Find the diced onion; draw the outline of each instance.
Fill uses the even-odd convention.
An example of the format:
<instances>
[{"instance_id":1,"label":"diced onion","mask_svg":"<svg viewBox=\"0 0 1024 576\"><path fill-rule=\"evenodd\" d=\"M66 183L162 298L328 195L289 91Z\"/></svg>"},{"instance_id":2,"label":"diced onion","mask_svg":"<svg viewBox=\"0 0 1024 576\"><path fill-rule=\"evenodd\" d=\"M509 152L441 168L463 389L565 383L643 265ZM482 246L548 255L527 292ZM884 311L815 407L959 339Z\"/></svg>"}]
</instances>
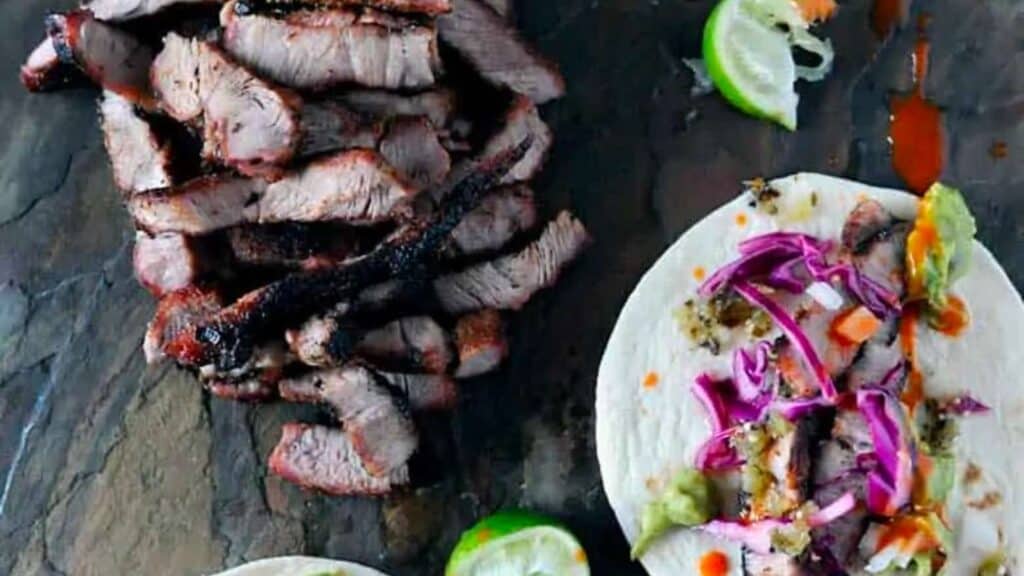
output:
<instances>
[{"instance_id":1,"label":"diced onion","mask_svg":"<svg viewBox=\"0 0 1024 576\"><path fill-rule=\"evenodd\" d=\"M822 281L814 281L806 288L806 293L826 309L832 311L839 310L842 306L844 301L842 295L837 292L829 283Z\"/></svg>"}]
</instances>

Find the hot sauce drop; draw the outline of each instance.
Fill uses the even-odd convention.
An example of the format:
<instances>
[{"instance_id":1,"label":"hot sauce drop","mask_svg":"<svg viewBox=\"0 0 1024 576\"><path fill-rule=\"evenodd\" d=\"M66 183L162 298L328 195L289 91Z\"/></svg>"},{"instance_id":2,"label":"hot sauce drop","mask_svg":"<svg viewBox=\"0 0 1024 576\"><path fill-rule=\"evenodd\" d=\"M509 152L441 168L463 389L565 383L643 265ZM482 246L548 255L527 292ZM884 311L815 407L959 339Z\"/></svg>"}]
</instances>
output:
<instances>
[{"instance_id":1,"label":"hot sauce drop","mask_svg":"<svg viewBox=\"0 0 1024 576\"><path fill-rule=\"evenodd\" d=\"M910 95L893 97L890 103L890 115L889 138L892 148L892 161L895 170L911 190L923 194L940 176L944 161L944 139L941 110L924 98L923 85L927 72L930 46L928 40L922 37L916 43L913 58L914 88Z\"/></svg>"},{"instance_id":2,"label":"hot sauce drop","mask_svg":"<svg viewBox=\"0 0 1024 576\"><path fill-rule=\"evenodd\" d=\"M882 39L886 38L905 17L907 10L907 4L906 0L875 0L871 14L871 22L873 30L878 38Z\"/></svg>"},{"instance_id":3,"label":"hot sauce drop","mask_svg":"<svg viewBox=\"0 0 1024 576\"><path fill-rule=\"evenodd\" d=\"M729 569L729 560L727 555L720 551L715 550L705 554L700 558L699 565L699 570L700 576L726 576Z\"/></svg>"},{"instance_id":4,"label":"hot sauce drop","mask_svg":"<svg viewBox=\"0 0 1024 576\"><path fill-rule=\"evenodd\" d=\"M960 335L969 323L969 314L962 299L951 295L948 299L948 303L938 316L937 320L934 327L945 335L954 337Z\"/></svg>"},{"instance_id":5,"label":"hot sauce drop","mask_svg":"<svg viewBox=\"0 0 1024 576\"><path fill-rule=\"evenodd\" d=\"M916 351L916 336L917 322L919 314L916 308L910 308L905 310L900 320L900 341L903 353L909 364L910 368L907 385L902 395L901 400L911 414L924 397L923 382L923 376L919 370Z\"/></svg>"}]
</instances>

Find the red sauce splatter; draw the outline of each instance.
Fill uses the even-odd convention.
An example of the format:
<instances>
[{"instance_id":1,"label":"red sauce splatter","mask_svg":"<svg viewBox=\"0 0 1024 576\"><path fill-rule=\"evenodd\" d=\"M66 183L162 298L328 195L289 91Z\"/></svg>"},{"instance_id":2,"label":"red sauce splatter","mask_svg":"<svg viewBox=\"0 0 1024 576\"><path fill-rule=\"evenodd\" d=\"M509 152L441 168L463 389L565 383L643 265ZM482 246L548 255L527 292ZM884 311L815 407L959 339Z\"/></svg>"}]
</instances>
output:
<instances>
[{"instance_id":1,"label":"red sauce splatter","mask_svg":"<svg viewBox=\"0 0 1024 576\"><path fill-rule=\"evenodd\" d=\"M889 36L895 28L905 20L908 8L908 2L905 0L875 0L871 14L871 22L873 30L878 38L883 39Z\"/></svg>"},{"instance_id":2,"label":"red sauce splatter","mask_svg":"<svg viewBox=\"0 0 1024 576\"><path fill-rule=\"evenodd\" d=\"M944 162L944 139L941 110L923 96L923 84L927 72L930 47L928 40L922 37L916 43L913 58L914 88L910 95L893 97L890 103L890 116L889 137L892 148L892 161L895 170L913 192L923 193L939 178Z\"/></svg>"},{"instance_id":3,"label":"red sauce splatter","mask_svg":"<svg viewBox=\"0 0 1024 576\"><path fill-rule=\"evenodd\" d=\"M724 576L728 573L729 567L729 560L727 555L720 551L714 550L703 555L699 561L699 570L700 576Z\"/></svg>"}]
</instances>

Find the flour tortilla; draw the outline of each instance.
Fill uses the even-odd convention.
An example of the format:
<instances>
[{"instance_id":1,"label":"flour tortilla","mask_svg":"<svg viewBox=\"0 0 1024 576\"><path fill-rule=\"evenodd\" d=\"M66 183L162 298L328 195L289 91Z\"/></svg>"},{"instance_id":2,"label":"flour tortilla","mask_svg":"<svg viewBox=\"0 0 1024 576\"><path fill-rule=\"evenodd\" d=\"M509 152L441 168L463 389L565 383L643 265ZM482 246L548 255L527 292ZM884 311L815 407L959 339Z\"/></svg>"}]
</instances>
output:
<instances>
[{"instance_id":1,"label":"flour tortilla","mask_svg":"<svg viewBox=\"0 0 1024 576\"><path fill-rule=\"evenodd\" d=\"M381 572L361 565L349 562L302 556L270 558L243 565L221 573L214 576L319 576L325 574L341 576L387 576Z\"/></svg>"},{"instance_id":2,"label":"flour tortilla","mask_svg":"<svg viewBox=\"0 0 1024 576\"><path fill-rule=\"evenodd\" d=\"M848 213L865 197L875 198L901 219L911 219L916 212L917 198L909 194L816 174L798 174L770 182L772 188L780 192L778 216L768 216L750 206L751 197L744 193L690 228L645 275L622 310L600 365L596 397L596 435L598 456L606 495L629 542L637 540L642 507L657 495L677 470L692 465L697 448L710 435L704 412L689 390L700 372L728 375L733 343L728 343L719 357L694 347L680 331L672 313L697 292L694 270L699 266L709 274L737 257L740 240L776 230L796 231L837 240ZM927 394L934 396L967 392L993 408L992 412L963 419L955 446L958 482L947 505L956 541L950 557L950 575L972 574L984 556L1004 542L1013 574L1024 568L1024 490L1016 489L1024 479L1024 406L1024 302L986 247L976 242L971 272L952 287L967 304L972 322L959 338L950 338L929 330L919 330L918 351ZM730 555L730 574L741 574L740 547L692 530L675 530L656 542L640 560L652 576L663 576L696 573L699 557L715 548ZM985 494L999 494L1002 502L982 512L964 503L981 501ZM966 487L962 477L969 462L982 470L981 480ZM653 388L642 384L651 371L659 376ZM817 194L817 205L811 208L810 195Z\"/></svg>"}]
</instances>

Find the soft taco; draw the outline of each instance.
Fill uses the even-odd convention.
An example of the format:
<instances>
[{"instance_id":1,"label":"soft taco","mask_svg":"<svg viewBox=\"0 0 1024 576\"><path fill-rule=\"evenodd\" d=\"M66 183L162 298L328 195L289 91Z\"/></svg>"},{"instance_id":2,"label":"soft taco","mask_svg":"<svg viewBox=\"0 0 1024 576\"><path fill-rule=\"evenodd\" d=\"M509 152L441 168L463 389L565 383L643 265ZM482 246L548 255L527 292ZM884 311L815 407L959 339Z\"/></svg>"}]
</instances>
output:
<instances>
[{"instance_id":1,"label":"soft taco","mask_svg":"<svg viewBox=\"0 0 1024 576\"><path fill-rule=\"evenodd\" d=\"M815 174L800 174L768 182L750 182L742 194L687 230L643 278L621 312L600 366L596 402L597 449L605 492L635 555L653 576L688 574L946 574L952 576L1020 573L1024 563L1024 433L1024 308L1021 298L990 252L973 238L976 226L959 192L938 183L923 197Z\"/></svg>"},{"instance_id":2,"label":"soft taco","mask_svg":"<svg viewBox=\"0 0 1024 576\"><path fill-rule=\"evenodd\" d=\"M290 556L265 559L249 563L218 574L215 576L387 576L374 569L350 562L303 556Z\"/></svg>"}]
</instances>

